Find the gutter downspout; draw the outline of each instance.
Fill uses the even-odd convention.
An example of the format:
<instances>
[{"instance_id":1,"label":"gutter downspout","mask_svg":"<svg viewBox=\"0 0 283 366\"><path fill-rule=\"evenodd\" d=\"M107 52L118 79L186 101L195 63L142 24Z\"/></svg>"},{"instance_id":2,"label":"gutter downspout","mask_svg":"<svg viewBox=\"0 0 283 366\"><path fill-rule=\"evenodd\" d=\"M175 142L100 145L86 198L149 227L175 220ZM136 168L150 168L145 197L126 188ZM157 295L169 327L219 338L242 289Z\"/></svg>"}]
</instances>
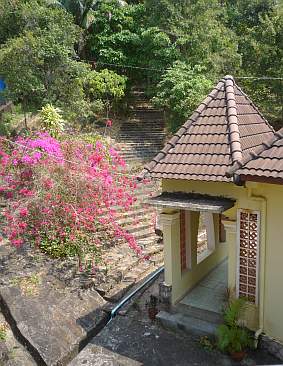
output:
<instances>
[{"instance_id":1,"label":"gutter downspout","mask_svg":"<svg viewBox=\"0 0 283 366\"><path fill-rule=\"evenodd\" d=\"M263 274L260 277L260 288L259 311L259 329L255 333L255 346L257 349L259 337L263 331L264 327L264 309L265 287L265 278L266 256L266 224L267 202L266 197L258 195L252 194L252 188L248 186L248 198L261 203L262 212L261 225L261 236L263 247L260 244L260 259L259 263L260 267L260 274Z\"/></svg>"}]
</instances>

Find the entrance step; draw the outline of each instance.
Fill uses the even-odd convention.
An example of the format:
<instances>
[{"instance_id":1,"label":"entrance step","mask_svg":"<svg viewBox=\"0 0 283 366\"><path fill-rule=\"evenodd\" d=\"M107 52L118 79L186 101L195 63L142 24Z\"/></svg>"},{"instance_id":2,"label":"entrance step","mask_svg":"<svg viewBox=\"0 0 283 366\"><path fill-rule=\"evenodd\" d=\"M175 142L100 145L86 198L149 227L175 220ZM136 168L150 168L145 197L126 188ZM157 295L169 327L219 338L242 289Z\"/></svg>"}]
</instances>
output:
<instances>
[{"instance_id":1,"label":"entrance step","mask_svg":"<svg viewBox=\"0 0 283 366\"><path fill-rule=\"evenodd\" d=\"M177 331L181 331L187 333L196 337L207 336L216 336L216 332L218 325L204 320L180 313L171 313L164 311L162 311L157 314L157 319L160 324L164 327L170 330Z\"/></svg>"},{"instance_id":2,"label":"entrance step","mask_svg":"<svg viewBox=\"0 0 283 366\"><path fill-rule=\"evenodd\" d=\"M187 316L206 321L212 323L217 324L221 324L223 320L223 318L221 314L211 311L198 308L193 306L187 305L180 303L179 303L173 307L172 312L176 313L180 313Z\"/></svg>"}]
</instances>

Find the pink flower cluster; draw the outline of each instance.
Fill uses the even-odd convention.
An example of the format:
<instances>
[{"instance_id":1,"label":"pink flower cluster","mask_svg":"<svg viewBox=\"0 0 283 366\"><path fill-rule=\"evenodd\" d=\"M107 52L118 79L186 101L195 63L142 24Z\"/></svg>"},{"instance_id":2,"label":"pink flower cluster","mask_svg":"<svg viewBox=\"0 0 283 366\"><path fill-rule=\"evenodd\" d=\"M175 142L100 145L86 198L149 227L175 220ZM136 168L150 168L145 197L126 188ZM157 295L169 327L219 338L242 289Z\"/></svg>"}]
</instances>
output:
<instances>
[{"instance_id":1,"label":"pink flower cluster","mask_svg":"<svg viewBox=\"0 0 283 366\"><path fill-rule=\"evenodd\" d=\"M37 164L45 154L58 160L58 162L62 162L63 157L63 153L61 150L60 142L50 136L45 132L40 132L36 134L36 139L29 139L21 137L18 137L15 142L19 148L12 153L17 156L21 151L21 155L20 159L15 157L13 160L13 165L17 165L23 163L28 165Z\"/></svg>"},{"instance_id":2,"label":"pink flower cluster","mask_svg":"<svg viewBox=\"0 0 283 366\"><path fill-rule=\"evenodd\" d=\"M46 133L39 133L29 138L20 137L15 140L16 144L10 145L4 140L0 140L0 195L5 197L7 204L3 214L6 223L4 232L13 245L19 246L27 241L45 250L53 255L50 250L55 247L63 253L65 248L73 248L71 254L82 255L88 253L98 253L101 247L122 240L127 241L129 245L139 256L143 253L133 237L118 224L118 209L127 210L136 203L135 191L137 184L135 180L125 174L125 162L113 148L107 148L101 141L97 141L95 146L80 140L71 140L59 141L51 137Z\"/></svg>"}]
</instances>

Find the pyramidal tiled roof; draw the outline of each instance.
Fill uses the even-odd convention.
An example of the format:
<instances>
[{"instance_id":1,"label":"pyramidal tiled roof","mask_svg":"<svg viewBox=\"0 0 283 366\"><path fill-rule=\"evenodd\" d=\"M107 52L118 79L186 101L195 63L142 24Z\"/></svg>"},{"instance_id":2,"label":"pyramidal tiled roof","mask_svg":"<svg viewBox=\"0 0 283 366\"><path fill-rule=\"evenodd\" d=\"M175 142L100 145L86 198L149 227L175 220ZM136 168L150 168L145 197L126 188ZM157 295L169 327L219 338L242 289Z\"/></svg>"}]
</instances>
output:
<instances>
[{"instance_id":1,"label":"pyramidal tiled roof","mask_svg":"<svg viewBox=\"0 0 283 366\"><path fill-rule=\"evenodd\" d=\"M254 150L267 140L273 137L274 131L252 102L236 84L232 76L225 76L195 111L189 119L167 143L163 149L157 155L144 169L153 177L160 178L228 182L232 180L232 175L226 175L227 171L246 159L250 152Z\"/></svg>"},{"instance_id":2,"label":"pyramidal tiled roof","mask_svg":"<svg viewBox=\"0 0 283 366\"><path fill-rule=\"evenodd\" d=\"M254 152L249 153L245 160L240 163L238 163L231 169L230 174L237 173L235 174L240 175L243 180L252 180L255 178L263 178L267 181L270 179L274 181L279 180L283 181L283 128L274 134L272 138L267 141L262 143Z\"/></svg>"}]
</instances>

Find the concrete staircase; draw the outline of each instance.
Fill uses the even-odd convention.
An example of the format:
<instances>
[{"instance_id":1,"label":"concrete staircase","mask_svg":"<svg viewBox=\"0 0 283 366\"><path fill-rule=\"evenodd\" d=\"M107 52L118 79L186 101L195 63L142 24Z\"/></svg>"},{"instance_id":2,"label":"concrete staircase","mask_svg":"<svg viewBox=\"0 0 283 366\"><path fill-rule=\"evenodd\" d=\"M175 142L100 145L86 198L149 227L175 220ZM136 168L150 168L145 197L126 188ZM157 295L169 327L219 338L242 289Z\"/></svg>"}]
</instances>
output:
<instances>
[{"instance_id":1,"label":"concrete staircase","mask_svg":"<svg viewBox=\"0 0 283 366\"><path fill-rule=\"evenodd\" d=\"M153 181L146 184L139 183L135 192L137 200L135 204L131 209L126 211L121 209L118 214L118 223L125 229L134 236L138 244L142 249L143 255L150 258L146 260L136 255L136 254L123 239L117 241L116 245L105 250L102 256L101 264L99 265L96 273L94 286L107 301L116 302L123 297L129 289L148 275L163 265L163 244L159 237L155 234L155 222L156 210L151 206L144 204L151 194L155 194L159 188L159 184Z\"/></svg>"},{"instance_id":2,"label":"concrete staircase","mask_svg":"<svg viewBox=\"0 0 283 366\"><path fill-rule=\"evenodd\" d=\"M145 184L138 181L135 196L137 200L134 206L128 212L121 209L118 215L118 223L125 229L134 236L137 242L142 249L144 255L149 256L149 260L145 260L136 256L136 255L123 240L114 247L106 251L105 256L105 262L107 262L107 271L102 265L97 276L98 283L95 289L99 290L106 300L116 302L133 286L155 270L163 265L163 244L155 233L155 218L157 213L155 208L144 203L151 196L157 194L160 189L160 182L153 180ZM115 147L126 162L129 168L129 173L138 175L144 164L150 160L163 147L163 143L165 136L163 114L162 112L153 108L146 98L143 91L136 88L133 92L133 101L129 118L121 124L120 132Z\"/></svg>"},{"instance_id":3,"label":"concrete staircase","mask_svg":"<svg viewBox=\"0 0 283 366\"><path fill-rule=\"evenodd\" d=\"M213 319L213 314L208 314L204 311L200 311L198 315L184 312L184 308L182 311L175 312L175 313L163 311L159 312L157 315L158 322L167 329L179 332L184 332L191 335L196 337L209 336L216 336L217 326L222 323L217 318ZM210 319L205 319L207 315Z\"/></svg>"},{"instance_id":4,"label":"concrete staircase","mask_svg":"<svg viewBox=\"0 0 283 366\"><path fill-rule=\"evenodd\" d=\"M216 312L198 308L193 306L186 305L179 303L170 309L170 312L164 311L159 312L157 316L158 322L167 329L184 332L191 335L196 337L211 336L215 337L216 335L217 329L220 324L223 323L223 318L221 314Z\"/></svg>"},{"instance_id":5,"label":"concrete staircase","mask_svg":"<svg viewBox=\"0 0 283 366\"><path fill-rule=\"evenodd\" d=\"M183 331L196 336L215 336L218 325L223 322L223 317L222 313L224 306L225 308L227 294L226 291L227 287L228 269L227 259L219 264L210 272L179 302L175 306L171 306L170 312L165 311L161 311L157 317L160 323L167 328Z\"/></svg>"},{"instance_id":6,"label":"concrete staircase","mask_svg":"<svg viewBox=\"0 0 283 366\"><path fill-rule=\"evenodd\" d=\"M139 89L135 89L132 93L133 97L133 101L130 107L130 114L127 120L123 121L121 125L118 140L117 148L120 152L121 156L130 164L141 163L148 161L152 158L163 148L164 142L166 136L163 112L153 107L146 97L143 90Z\"/></svg>"}]
</instances>

